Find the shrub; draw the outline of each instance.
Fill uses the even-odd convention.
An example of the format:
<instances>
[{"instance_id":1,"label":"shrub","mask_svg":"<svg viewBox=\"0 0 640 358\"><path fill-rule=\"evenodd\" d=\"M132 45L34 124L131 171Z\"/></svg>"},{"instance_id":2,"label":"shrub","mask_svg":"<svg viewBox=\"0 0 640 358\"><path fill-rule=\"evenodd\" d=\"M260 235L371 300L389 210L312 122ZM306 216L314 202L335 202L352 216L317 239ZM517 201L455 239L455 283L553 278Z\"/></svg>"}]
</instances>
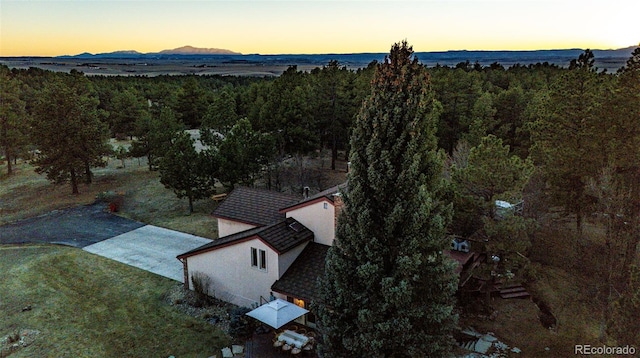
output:
<instances>
[{"instance_id":1,"label":"shrub","mask_svg":"<svg viewBox=\"0 0 640 358\"><path fill-rule=\"evenodd\" d=\"M193 289L196 294L197 298L197 304L201 306L204 305L209 304L211 301L210 293L212 292L212 282L211 278L204 273L196 271L191 275L191 281Z\"/></svg>"},{"instance_id":2,"label":"shrub","mask_svg":"<svg viewBox=\"0 0 640 358\"><path fill-rule=\"evenodd\" d=\"M248 337L253 331L255 325L255 321L249 319L246 315L252 309L245 307L236 307L231 310L230 314L229 331L229 335L233 337L238 338Z\"/></svg>"}]
</instances>

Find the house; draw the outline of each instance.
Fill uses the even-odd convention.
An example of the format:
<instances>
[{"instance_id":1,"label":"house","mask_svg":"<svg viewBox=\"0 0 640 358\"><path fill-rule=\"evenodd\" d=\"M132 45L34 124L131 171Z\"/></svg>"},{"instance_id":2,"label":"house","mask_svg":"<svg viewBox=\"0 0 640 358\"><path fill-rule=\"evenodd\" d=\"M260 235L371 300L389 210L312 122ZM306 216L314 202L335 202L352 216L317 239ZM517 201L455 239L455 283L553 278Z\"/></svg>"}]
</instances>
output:
<instances>
[{"instance_id":1,"label":"house","mask_svg":"<svg viewBox=\"0 0 640 358\"><path fill-rule=\"evenodd\" d=\"M243 187L235 188L213 212L218 222L219 239L177 256L184 266L184 283L187 288L194 288L190 278L196 273L203 273L211 279L212 289L211 295L237 305L250 307L263 303L272 296L282 298L308 309L309 302L313 299L317 277L323 272L326 253L335 236L335 227L342 204L339 192L339 185L311 196L299 197L267 190ZM308 314L301 323L313 325L314 317Z\"/></svg>"},{"instance_id":2,"label":"house","mask_svg":"<svg viewBox=\"0 0 640 358\"><path fill-rule=\"evenodd\" d=\"M343 205L340 193L345 184L327 189L312 196L305 195L301 198L268 190L242 187L233 190L216 209L213 214L218 220L219 239L177 256L184 266L184 283L186 288L194 288L190 278L198 272L211 278L212 296L240 306L255 307L275 297L284 299L307 309L316 296L316 285L318 278L324 274L326 255L334 240L337 220ZM450 254L459 264L457 273L475 262L473 253L468 252L468 243L455 241ZM298 319L299 323L315 327L315 317L312 312Z\"/></svg>"}]
</instances>

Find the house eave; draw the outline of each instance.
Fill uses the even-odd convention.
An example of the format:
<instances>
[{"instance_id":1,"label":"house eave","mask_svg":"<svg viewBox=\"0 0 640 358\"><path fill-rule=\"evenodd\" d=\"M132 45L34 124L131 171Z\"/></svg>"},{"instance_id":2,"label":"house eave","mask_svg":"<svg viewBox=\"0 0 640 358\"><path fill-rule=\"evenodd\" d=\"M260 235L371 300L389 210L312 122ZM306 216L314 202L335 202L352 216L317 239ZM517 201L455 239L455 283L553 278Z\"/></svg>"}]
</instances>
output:
<instances>
[{"instance_id":1,"label":"house eave","mask_svg":"<svg viewBox=\"0 0 640 358\"><path fill-rule=\"evenodd\" d=\"M302 202L279 210L280 213L285 213L311 205L316 204L314 203L324 202L322 201L332 204L330 205L334 205L334 202L325 196L317 198L311 200Z\"/></svg>"},{"instance_id":2,"label":"house eave","mask_svg":"<svg viewBox=\"0 0 640 358\"><path fill-rule=\"evenodd\" d=\"M303 300L306 302L313 302L314 300L314 298L310 297L305 297L305 296L289 292L287 292L283 290L274 289L272 284L271 290L274 292L281 294L285 296L288 296Z\"/></svg>"},{"instance_id":3,"label":"house eave","mask_svg":"<svg viewBox=\"0 0 640 358\"><path fill-rule=\"evenodd\" d=\"M221 219L234 222L243 224L252 225L256 227L265 226L265 224L261 223L257 223L239 219L215 214L212 214L213 217L217 219Z\"/></svg>"},{"instance_id":4,"label":"house eave","mask_svg":"<svg viewBox=\"0 0 640 358\"><path fill-rule=\"evenodd\" d=\"M181 260L194 256L213 251L245 242L253 240L258 239L264 242L264 240L255 234L250 236L225 243L218 245L205 248L200 250L196 249L190 252L185 253L177 256L177 259ZM266 245L273 249L268 243Z\"/></svg>"}]
</instances>

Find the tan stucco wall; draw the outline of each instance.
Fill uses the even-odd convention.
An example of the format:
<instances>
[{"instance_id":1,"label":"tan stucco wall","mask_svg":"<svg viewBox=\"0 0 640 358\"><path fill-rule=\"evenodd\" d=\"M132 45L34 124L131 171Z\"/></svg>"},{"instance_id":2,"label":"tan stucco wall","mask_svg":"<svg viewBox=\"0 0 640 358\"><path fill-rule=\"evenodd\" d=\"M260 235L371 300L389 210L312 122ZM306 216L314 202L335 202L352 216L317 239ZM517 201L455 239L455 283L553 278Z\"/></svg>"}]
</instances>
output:
<instances>
[{"instance_id":1,"label":"tan stucco wall","mask_svg":"<svg viewBox=\"0 0 640 358\"><path fill-rule=\"evenodd\" d=\"M194 272L203 272L211 278L214 291L211 295L228 302L241 306L251 307L252 304L260 302L260 295L268 300L271 285L278 279L279 273L278 255L259 239L255 239L196 255L187 258L190 278ZM251 246L266 251L267 261L267 270L264 271L251 267ZM193 288L190 281L190 288Z\"/></svg>"},{"instance_id":2,"label":"tan stucco wall","mask_svg":"<svg viewBox=\"0 0 640 358\"><path fill-rule=\"evenodd\" d=\"M252 225L235 221L218 218L218 237L222 237L237 233L243 231L256 227L255 225Z\"/></svg>"},{"instance_id":3,"label":"tan stucco wall","mask_svg":"<svg viewBox=\"0 0 640 358\"><path fill-rule=\"evenodd\" d=\"M314 232L314 241L326 245L332 245L335 235L334 207L333 204L328 201L322 201L287 212L286 217L292 217ZM324 209L325 202L327 205L327 209Z\"/></svg>"}]
</instances>

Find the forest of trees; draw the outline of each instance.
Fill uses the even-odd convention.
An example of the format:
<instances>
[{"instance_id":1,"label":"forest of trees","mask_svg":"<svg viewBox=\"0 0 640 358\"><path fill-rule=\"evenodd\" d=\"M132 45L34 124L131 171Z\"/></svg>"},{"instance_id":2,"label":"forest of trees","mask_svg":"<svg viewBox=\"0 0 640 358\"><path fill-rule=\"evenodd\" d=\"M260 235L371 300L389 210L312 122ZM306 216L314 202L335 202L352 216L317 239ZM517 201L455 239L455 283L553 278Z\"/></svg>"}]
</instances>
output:
<instances>
[{"instance_id":1,"label":"forest of trees","mask_svg":"<svg viewBox=\"0 0 640 358\"><path fill-rule=\"evenodd\" d=\"M616 74L595 69L593 53L587 50L565 68L547 63L506 68L497 63L487 66L464 62L452 67L411 65L420 80L405 87L376 75L382 64L375 63L354 71L334 61L307 73L292 66L277 78L219 76L89 77L76 70L66 75L33 68L25 70L0 67L0 150L9 176L18 158L32 161L36 171L45 174L52 182L69 182L75 194L80 180L91 182L92 169L104 165L104 156L147 157L150 170L157 170L163 184L191 202L211 195L216 179L227 186L259 184L282 191L275 169L285 159L329 149L333 168L339 155L361 157L367 164L373 149L396 147L380 128L366 129L354 124L359 116L376 118L383 127L386 120L401 119L414 99L409 94L405 102L395 96L396 86L418 97L429 95L429 122L425 125L423 143L413 144L443 168L427 165L420 181L444 181L432 188L439 203L452 203L451 211L436 207L447 234L488 239L487 252L502 258L495 270L506 275L516 275L525 265L541 218L555 214L572 221L575 234L570 238L580 247L586 220L596 221L606 229L606 250L600 254L607 290L601 290L607 309L607 330L615 337L640 341L640 320L620 321L621 309L640 311L637 254L640 234L640 47ZM496 221L496 199L514 203L524 201L524 214ZM390 168L366 165L354 171L378 170L381 181L388 171L415 165L395 157ZM199 129L206 149L197 153L184 129ZM115 152L108 143L109 137L133 140L130 150L120 148ZM374 130L378 144L368 143Z\"/></svg>"}]
</instances>

